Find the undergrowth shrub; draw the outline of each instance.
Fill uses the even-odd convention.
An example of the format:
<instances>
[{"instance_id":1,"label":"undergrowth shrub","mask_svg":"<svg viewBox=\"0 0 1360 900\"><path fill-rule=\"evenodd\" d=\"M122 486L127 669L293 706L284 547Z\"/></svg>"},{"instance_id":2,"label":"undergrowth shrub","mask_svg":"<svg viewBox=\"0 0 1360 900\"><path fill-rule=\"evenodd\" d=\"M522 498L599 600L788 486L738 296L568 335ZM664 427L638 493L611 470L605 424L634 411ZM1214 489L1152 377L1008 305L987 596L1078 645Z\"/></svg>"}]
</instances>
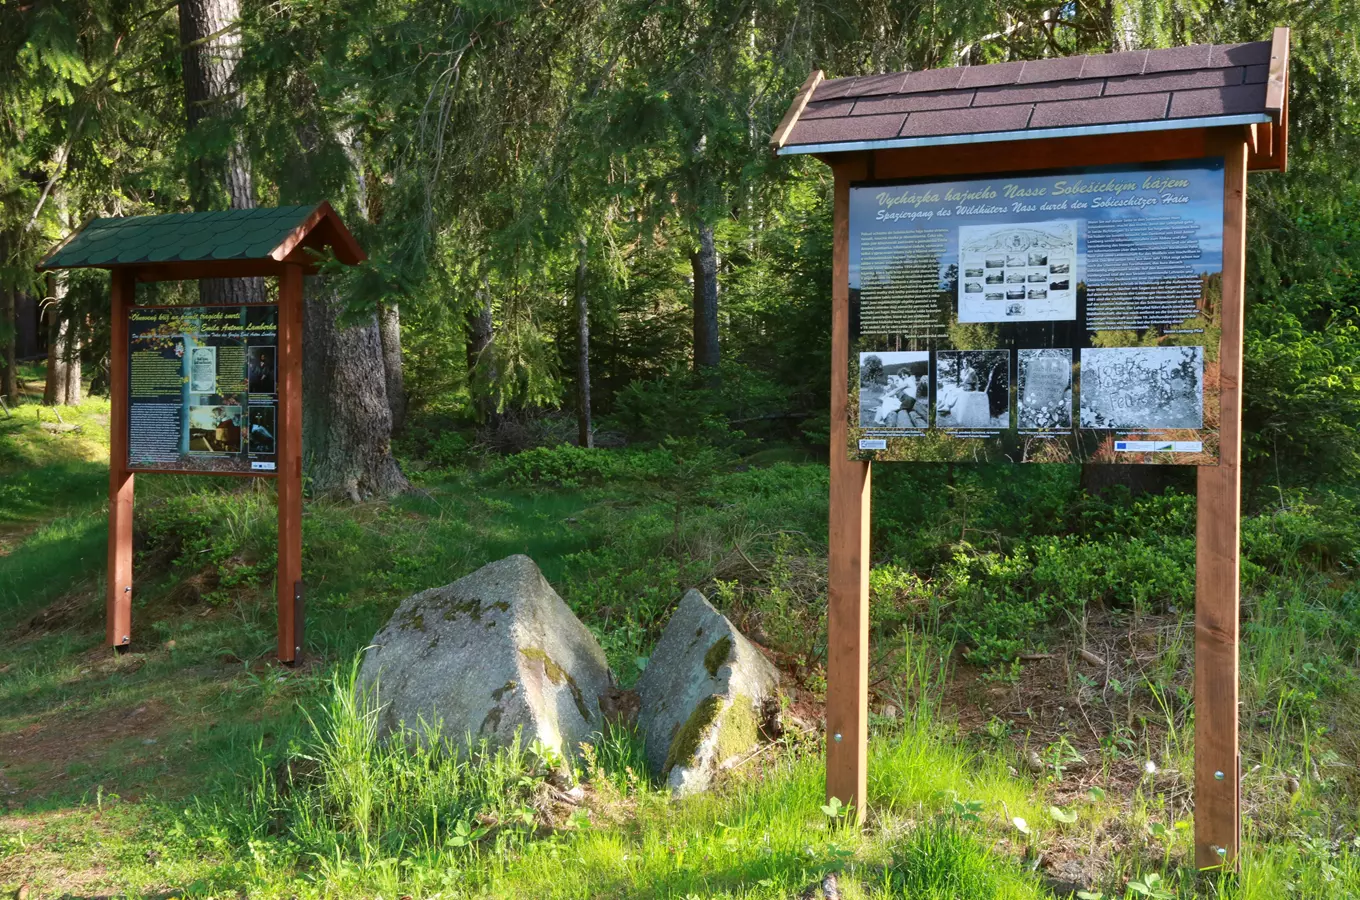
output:
<instances>
[{"instance_id":1,"label":"undergrowth shrub","mask_svg":"<svg viewBox=\"0 0 1360 900\"><path fill-rule=\"evenodd\" d=\"M617 474L623 467L622 454L606 450L585 448L570 444L563 444L553 447L537 447L506 458L496 469L496 473L510 483L519 485L546 484L568 487L577 487L590 483L598 483Z\"/></svg>"},{"instance_id":2,"label":"undergrowth shrub","mask_svg":"<svg viewBox=\"0 0 1360 900\"><path fill-rule=\"evenodd\" d=\"M794 406L789 390L762 373L736 362L724 361L716 374L695 372L681 365L659 378L633 381L616 394L613 421L634 440L659 443L667 438L689 439L726 446L739 453L750 452L758 447L762 436L772 436L780 426L795 422L797 417L788 417Z\"/></svg>"},{"instance_id":3,"label":"undergrowth shrub","mask_svg":"<svg viewBox=\"0 0 1360 900\"><path fill-rule=\"evenodd\" d=\"M255 484L226 488L211 484L196 483L188 477L160 488L180 488L139 506L138 524L144 539L139 549L142 560L155 568L168 568L182 578L200 572L217 589L262 584L274 576L277 562L277 510L272 493ZM209 592L207 599L215 599L215 593Z\"/></svg>"},{"instance_id":4,"label":"undergrowth shrub","mask_svg":"<svg viewBox=\"0 0 1360 900\"><path fill-rule=\"evenodd\" d=\"M1139 538L1113 536L1093 541L1078 536L1040 537L1019 543L1008 553L982 552L966 545L958 546L951 561L940 568L941 584L935 600L953 638L968 646L967 658L983 666L1005 662L1034 647L1044 628L1069 613L1078 614L1089 604L1100 604L1139 612L1166 607L1187 608L1194 600L1194 544L1192 539L1174 537L1152 542Z\"/></svg>"},{"instance_id":5,"label":"undergrowth shrub","mask_svg":"<svg viewBox=\"0 0 1360 900\"><path fill-rule=\"evenodd\" d=\"M1306 502L1298 495L1282 497L1280 506L1242 519L1242 551L1244 559L1256 568L1244 571L1244 580L1265 574L1288 575L1331 569L1339 565L1350 567L1360 565L1360 528L1354 503L1344 498L1326 495L1317 503Z\"/></svg>"}]
</instances>

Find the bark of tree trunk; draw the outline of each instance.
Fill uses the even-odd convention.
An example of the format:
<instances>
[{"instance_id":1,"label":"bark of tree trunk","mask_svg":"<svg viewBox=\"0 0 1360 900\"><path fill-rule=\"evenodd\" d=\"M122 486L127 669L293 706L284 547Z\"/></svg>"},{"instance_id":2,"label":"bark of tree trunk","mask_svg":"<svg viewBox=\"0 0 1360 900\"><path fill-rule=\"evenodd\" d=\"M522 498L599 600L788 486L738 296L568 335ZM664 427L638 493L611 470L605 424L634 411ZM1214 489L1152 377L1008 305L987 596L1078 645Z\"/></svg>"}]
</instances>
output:
<instances>
[{"instance_id":1,"label":"bark of tree trunk","mask_svg":"<svg viewBox=\"0 0 1360 900\"><path fill-rule=\"evenodd\" d=\"M404 385L404 376L401 349L400 314L398 302L393 301L382 305L379 310L379 326L387 396L392 422L392 431L395 435L402 429L405 420L407 400Z\"/></svg>"},{"instance_id":2,"label":"bark of tree trunk","mask_svg":"<svg viewBox=\"0 0 1360 900\"><path fill-rule=\"evenodd\" d=\"M303 356L303 465L314 493L359 500L392 496L410 488L391 451L392 412L387 393L387 374L377 310L360 321L344 317L346 303L324 278L307 278L304 287ZM366 205L362 168L353 132L332 131L319 102L315 86L301 74L289 83L287 100L296 112L294 124L299 153L293 160L297 185L313 185L319 182L313 168L314 154L321 150L328 132L346 149L351 159L354 187Z\"/></svg>"},{"instance_id":3,"label":"bark of tree trunk","mask_svg":"<svg viewBox=\"0 0 1360 900\"><path fill-rule=\"evenodd\" d=\"M231 133L232 120L245 105L235 75L241 56L241 37L235 27L240 17L240 0L178 0L187 132L200 143L189 174L190 198L195 211L212 210L224 191L230 209L254 209L253 179L247 150ZM205 279L200 282L200 299L206 303L244 303L265 301L263 278L240 279ZM225 150L215 150L217 144L225 145Z\"/></svg>"},{"instance_id":4,"label":"bark of tree trunk","mask_svg":"<svg viewBox=\"0 0 1360 900\"><path fill-rule=\"evenodd\" d=\"M693 359L695 371L716 368L719 364L717 258L713 228L709 225L702 225L698 231L699 248L690 255L694 282L693 307Z\"/></svg>"},{"instance_id":5,"label":"bark of tree trunk","mask_svg":"<svg viewBox=\"0 0 1360 900\"><path fill-rule=\"evenodd\" d=\"M44 400L46 405L75 405L81 401L82 379L78 325L76 318L63 306L67 290L67 280L64 273L50 273L47 282L49 299L48 314L48 356Z\"/></svg>"},{"instance_id":6,"label":"bark of tree trunk","mask_svg":"<svg viewBox=\"0 0 1360 900\"><path fill-rule=\"evenodd\" d=\"M583 234L579 242L575 289L577 324L577 391L578 445L588 448L594 447L591 408L591 381L589 351L589 306L587 290L588 260L588 242Z\"/></svg>"},{"instance_id":7,"label":"bark of tree trunk","mask_svg":"<svg viewBox=\"0 0 1360 900\"><path fill-rule=\"evenodd\" d=\"M3 379L3 388L6 399L12 406L18 403L17 354L17 324L16 317L17 293L13 287L5 286L0 289L3 293L3 319L6 336L5 341Z\"/></svg>"},{"instance_id":8,"label":"bark of tree trunk","mask_svg":"<svg viewBox=\"0 0 1360 900\"><path fill-rule=\"evenodd\" d=\"M303 327L303 416L305 464L314 493L343 497L355 502L373 498L387 498L410 488L392 455L390 445L392 422L382 370L382 345L376 316L361 325L342 326L338 320L345 307L339 295L320 278L307 278L305 288L305 311Z\"/></svg>"},{"instance_id":9,"label":"bark of tree trunk","mask_svg":"<svg viewBox=\"0 0 1360 900\"><path fill-rule=\"evenodd\" d=\"M494 339L494 321L492 299L488 288L477 293L477 306L469 312L467 319L468 329L466 351L468 386L480 419L487 424L493 424L498 417L498 404L495 394L497 375L491 346Z\"/></svg>"},{"instance_id":10,"label":"bark of tree trunk","mask_svg":"<svg viewBox=\"0 0 1360 900\"><path fill-rule=\"evenodd\" d=\"M8 404L15 405L18 401L17 358L17 290L12 286L0 282L0 335L4 335L4 348L3 367L0 371L0 377L3 381L3 392ZM0 234L0 267L9 263L10 242L8 234Z\"/></svg>"}]
</instances>

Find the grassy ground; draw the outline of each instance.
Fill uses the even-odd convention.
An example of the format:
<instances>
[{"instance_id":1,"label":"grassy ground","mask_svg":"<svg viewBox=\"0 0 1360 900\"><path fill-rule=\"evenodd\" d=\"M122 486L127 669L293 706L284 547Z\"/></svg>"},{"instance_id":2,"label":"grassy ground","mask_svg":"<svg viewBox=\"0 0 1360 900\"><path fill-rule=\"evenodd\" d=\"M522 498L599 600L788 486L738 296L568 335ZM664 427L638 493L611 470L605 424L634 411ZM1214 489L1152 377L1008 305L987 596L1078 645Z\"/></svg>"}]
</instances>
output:
<instances>
[{"instance_id":1,"label":"grassy ground","mask_svg":"<svg viewBox=\"0 0 1360 900\"><path fill-rule=\"evenodd\" d=\"M701 445L591 454L568 447L491 460L455 450L407 457L418 491L387 505L308 504L304 520L309 664L296 671L272 666L273 489L266 483L162 476L139 479L133 652L113 657L101 645L107 403L95 399L61 416L27 403L0 426L0 887L36 897L793 897L834 874L843 897L1030 898L1080 886L1092 897L1360 897L1356 800L1359 599L1350 574L1359 544L1345 499L1285 497L1244 523L1243 763L1246 846L1241 876L1196 875L1189 866L1192 634L1186 581L1193 556L1193 501L1175 496L1104 502L1081 496L1073 472L887 467L876 479L872 776L868 828L850 831L823 801L817 721L823 689L826 469L768 454L741 464ZM346 687L354 658L402 597L514 552L526 552L601 640L621 681L631 683L684 586L700 585L780 663L788 695L786 737L743 766L716 795L674 803L638 777L636 738L613 732L579 763L584 793L568 795L533 754L448 747L432 754L380 747Z\"/></svg>"}]
</instances>

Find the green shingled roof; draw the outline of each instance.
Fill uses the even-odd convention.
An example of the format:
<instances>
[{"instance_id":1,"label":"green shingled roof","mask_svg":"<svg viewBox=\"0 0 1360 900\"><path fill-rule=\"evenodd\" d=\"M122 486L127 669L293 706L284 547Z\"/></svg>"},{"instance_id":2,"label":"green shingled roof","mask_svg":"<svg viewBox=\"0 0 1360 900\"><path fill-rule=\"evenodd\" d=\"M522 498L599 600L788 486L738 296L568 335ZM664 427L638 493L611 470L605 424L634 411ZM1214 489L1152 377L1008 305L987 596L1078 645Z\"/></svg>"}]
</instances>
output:
<instances>
[{"instance_id":1,"label":"green shingled roof","mask_svg":"<svg viewBox=\"0 0 1360 900\"><path fill-rule=\"evenodd\" d=\"M103 267L158 263L265 259L319 207L314 205L118 218L95 218L40 264L39 269Z\"/></svg>"}]
</instances>

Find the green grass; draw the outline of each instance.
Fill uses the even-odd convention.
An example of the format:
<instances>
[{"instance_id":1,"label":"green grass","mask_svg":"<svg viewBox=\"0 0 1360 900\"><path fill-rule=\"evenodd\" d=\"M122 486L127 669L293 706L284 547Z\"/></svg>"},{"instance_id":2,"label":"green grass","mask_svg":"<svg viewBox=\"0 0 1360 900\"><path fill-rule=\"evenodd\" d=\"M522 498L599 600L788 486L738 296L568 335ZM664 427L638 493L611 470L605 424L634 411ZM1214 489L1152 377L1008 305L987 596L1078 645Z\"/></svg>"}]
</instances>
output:
<instances>
[{"instance_id":1,"label":"green grass","mask_svg":"<svg viewBox=\"0 0 1360 900\"><path fill-rule=\"evenodd\" d=\"M527 553L602 642L620 680L631 684L684 587L703 587L745 631L781 654L792 697L815 705L823 691L826 468L773 455L740 465L693 444L646 451L537 451L517 457L411 469L418 491L389 504L308 503L304 518L308 668L272 667L274 501L268 482L163 476L138 479L134 651L115 658L102 651L103 475L98 399L62 416L90 425L75 433L41 429L29 403L0 432L0 621L0 791L0 890L28 883L39 897L101 893L206 897L789 897L833 871L845 897L1045 897L1044 860L1093 859L1088 886L1107 898L1149 895L1250 898L1360 896L1356 851L1360 601L1351 573L1359 543L1345 495L1296 498L1244 520L1243 747L1246 846L1240 878L1198 878L1191 869L1187 773L1193 738L1190 611L1169 575L1185 568L1194 509L1183 497L1101 501L1081 497L1072 472L957 470L945 489L938 472L886 467L876 476L874 710L890 700L901 714L873 717L868 827L848 830L824 807L819 737L795 729L712 795L674 803L640 778L639 745L627 732L606 735L580 765L585 802L564 806L530 747L495 753L455 745L429 751L379 746L345 684L355 657L403 597L512 553ZM1082 713L1063 728L1037 707L979 725L954 724L1000 698L1032 690L1057 691ZM1076 657L1077 636L1086 622L1102 624L1114 686ZM1035 680L1013 654L1046 648L1062 660L1053 686ZM1049 768L1029 771L1028 748ZM1139 775L1150 758L1160 774Z\"/></svg>"}]
</instances>

